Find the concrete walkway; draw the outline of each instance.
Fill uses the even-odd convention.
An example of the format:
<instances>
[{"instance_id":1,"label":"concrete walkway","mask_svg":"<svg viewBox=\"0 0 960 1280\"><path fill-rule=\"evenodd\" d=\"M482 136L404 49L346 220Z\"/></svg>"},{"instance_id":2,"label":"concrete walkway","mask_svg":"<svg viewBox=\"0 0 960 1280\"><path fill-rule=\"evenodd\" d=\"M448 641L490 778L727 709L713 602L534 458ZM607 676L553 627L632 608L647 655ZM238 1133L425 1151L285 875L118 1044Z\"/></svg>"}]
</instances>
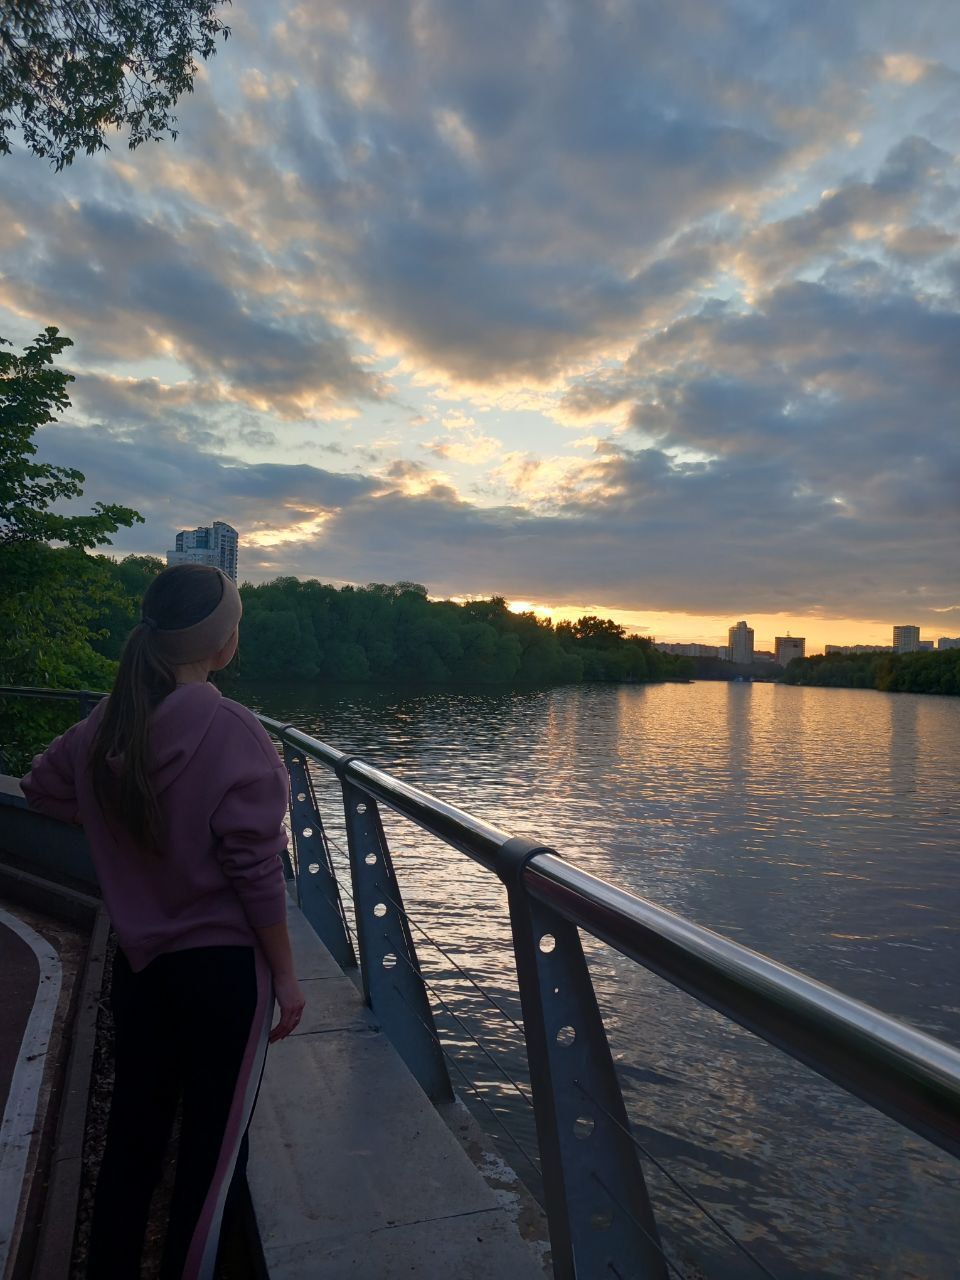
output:
<instances>
[{"instance_id":1,"label":"concrete walkway","mask_svg":"<svg viewBox=\"0 0 960 1280\"><path fill-rule=\"evenodd\" d=\"M513 1217L489 1187L376 1024L353 983L340 970L296 907L291 906L290 922L298 973L309 1000L298 1033L271 1047L251 1133L250 1186L270 1280L396 1280L417 1277L421 1280L542 1280L543 1269L531 1247L521 1239Z\"/></svg>"}]
</instances>

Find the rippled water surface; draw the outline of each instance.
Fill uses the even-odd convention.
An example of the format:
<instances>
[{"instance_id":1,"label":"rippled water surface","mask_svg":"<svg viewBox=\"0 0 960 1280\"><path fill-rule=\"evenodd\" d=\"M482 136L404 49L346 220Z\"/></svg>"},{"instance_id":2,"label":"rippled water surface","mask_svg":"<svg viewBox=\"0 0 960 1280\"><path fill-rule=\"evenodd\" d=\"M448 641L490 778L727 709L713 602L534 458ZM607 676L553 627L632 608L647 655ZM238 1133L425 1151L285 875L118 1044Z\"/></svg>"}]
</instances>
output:
<instances>
[{"instance_id":1,"label":"rippled water surface","mask_svg":"<svg viewBox=\"0 0 960 1280\"><path fill-rule=\"evenodd\" d=\"M380 765L516 834L535 835L581 866L960 1046L959 700L868 691L698 683L688 685L596 687L505 693L255 690L241 694L252 705ZM960 1165L605 947L587 939L588 954L635 1132L645 1147L778 1276L952 1279L960 1274ZM398 818L384 814L407 907L412 915L511 1011L518 1012L504 894L490 875ZM664 1239L673 1258L730 1280L759 1274L649 1162L645 1169ZM523 1055L514 1030L420 937L423 970L454 1013L496 1051L523 1083ZM521 1148L536 1151L527 1106L440 1007L437 1019L452 1054ZM523 1172L524 1158L454 1070L454 1082ZM342 843L342 813L336 791L319 772L316 778L331 836Z\"/></svg>"}]
</instances>

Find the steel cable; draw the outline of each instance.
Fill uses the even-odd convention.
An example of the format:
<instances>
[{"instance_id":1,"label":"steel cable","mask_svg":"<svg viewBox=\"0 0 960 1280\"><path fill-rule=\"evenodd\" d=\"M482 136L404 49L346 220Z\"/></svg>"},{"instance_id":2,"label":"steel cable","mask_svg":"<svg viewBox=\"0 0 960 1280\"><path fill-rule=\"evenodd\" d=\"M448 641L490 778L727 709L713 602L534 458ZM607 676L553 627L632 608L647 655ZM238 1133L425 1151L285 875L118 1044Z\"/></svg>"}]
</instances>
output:
<instances>
[{"instance_id":1,"label":"steel cable","mask_svg":"<svg viewBox=\"0 0 960 1280\"><path fill-rule=\"evenodd\" d=\"M777 1280L776 1275L742 1242L667 1168L601 1103L576 1080L579 1091L604 1113L607 1117L663 1175L714 1227L735 1248L771 1280ZM379 883L378 890L411 927L415 929L484 999L524 1037L524 1029L463 967L460 963L419 924ZM402 953L398 953L400 959L418 975L426 988L472 1043L476 1045L493 1066L529 1107L533 1107L532 1098L501 1064L487 1046L450 1006L445 998ZM539 1172L538 1166L486 1100L478 1088L444 1046L438 1036L405 1000L408 1006L467 1085L529 1163ZM659 1250L667 1266L683 1279L682 1275L626 1207L619 1205ZM349 853L324 830L324 836L349 866ZM604 1187L611 1199L620 1204L611 1191ZM353 902L353 894L348 890L342 889ZM396 986L395 990L405 999Z\"/></svg>"},{"instance_id":2,"label":"steel cable","mask_svg":"<svg viewBox=\"0 0 960 1280\"><path fill-rule=\"evenodd\" d=\"M384 896L405 919L416 930L482 995L484 999L506 1019L521 1035L525 1034L523 1026L488 993L450 954L444 947L440 944L414 919L409 915L404 907L398 903L381 887ZM329 840L349 865L349 855L336 840L328 836ZM348 896L353 900L353 895L348 892Z\"/></svg>"},{"instance_id":3,"label":"steel cable","mask_svg":"<svg viewBox=\"0 0 960 1280\"><path fill-rule=\"evenodd\" d=\"M599 1109L667 1179L678 1190L688 1199L725 1238L771 1280L778 1280L775 1274L768 1269L723 1223L718 1220L680 1180L676 1178L650 1150L600 1102L592 1096L579 1080L573 1082L583 1096Z\"/></svg>"},{"instance_id":4,"label":"steel cable","mask_svg":"<svg viewBox=\"0 0 960 1280\"><path fill-rule=\"evenodd\" d=\"M397 986L393 984L394 990L438 1047L446 1060L453 1066L480 1103L486 1109L508 1138L535 1171L538 1177L542 1177L539 1160L527 1151L469 1078L460 1066L458 1062L446 1049L435 1032L413 1007ZM545 1207L539 1198L528 1185L527 1189L541 1209L546 1212Z\"/></svg>"},{"instance_id":5,"label":"steel cable","mask_svg":"<svg viewBox=\"0 0 960 1280\"><path fill-rule=\"evenodd\" d=\"M603 1190L609 1198L620 1210L637 1228L660 1255L668 1269L681 1280L687 1280L676 1265L668 1257L663 1247L631 1210L609 1188L595 1171L591 1171L591 1176Z\"/></svg>"},{"instance_id":6,"label":"steel cable","mask_svg":"<svg viewBox=\"0 0 960 1280\"><path fill-rule=\"evenodd\" d=\"M400 952L396 952L398 957L411 971L415 973L443 1008L464 1032L467 1037L482 1051L495 1068L514 1089L531 1109L533 1109L533 1099L508 1072L479 1038L450 1007L435 987L426 980L414 964Z\"/></svg>"}]
</instances>

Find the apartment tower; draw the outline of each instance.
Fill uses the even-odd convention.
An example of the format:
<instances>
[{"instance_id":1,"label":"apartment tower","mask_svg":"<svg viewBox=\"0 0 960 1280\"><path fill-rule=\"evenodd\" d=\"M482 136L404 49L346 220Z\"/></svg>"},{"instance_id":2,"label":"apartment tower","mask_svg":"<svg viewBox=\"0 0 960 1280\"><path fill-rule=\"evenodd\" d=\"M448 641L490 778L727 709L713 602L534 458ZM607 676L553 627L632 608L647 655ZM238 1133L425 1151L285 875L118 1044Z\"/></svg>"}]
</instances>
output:
<instances>
[{"instance_id":1,"label":"apartment tower","mask_svg":"<svg viewBox=\"0 0 960 1280\"><path fill-rule=\"evenodd\" d=\"M237 582L238 554L238 531L223 521L215 521L212 526L177 532L175 540L175 548L167 552L167 564L188 563L208 564L218 568Z\"/></svg>"},{"instance_id":2,"label":"apartment tower","mask_svg":"<svg viewBox=\"0 0 960 1280\"><path fill-rule=\"evenodd\" d=\"M728 660L735 663L744 664L751 664L754 659L754 630L743 620L728 629Z\"/></svg>"}]
</instances>

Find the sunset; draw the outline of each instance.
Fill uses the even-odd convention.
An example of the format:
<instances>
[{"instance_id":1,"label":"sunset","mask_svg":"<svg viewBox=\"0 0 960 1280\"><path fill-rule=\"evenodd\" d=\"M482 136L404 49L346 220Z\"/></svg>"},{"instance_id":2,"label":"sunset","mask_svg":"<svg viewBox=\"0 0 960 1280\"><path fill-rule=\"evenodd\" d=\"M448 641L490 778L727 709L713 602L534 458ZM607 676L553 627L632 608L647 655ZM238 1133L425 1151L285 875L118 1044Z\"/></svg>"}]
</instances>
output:
<instances>
[{"instance_id":1,"label":"sunset","mask_svg":"<svg viewBox=\"0 0 960 1280\"><path fill-rule=\"evenodd\" d=\"M18 147L5 159L0 210L0 332L24 344L49 323L71 337L72 412L40 437L41 456L84 471L91 501L122 491L147 522L115 537L114 552L164 555L176 530L220 518L241 531L240 577L255 583L285 573L339 584L412 578L438 598L497 594L535 602L560 617L594 609L666 640L719 639L739 616L823 641L888 643L892 624L915 623L931 636L960 634L959 304L958 300L960 17L952 5L747 6L690 1L662 21L643 5L396 3L237 4L226 14L233 32L177 106L179 137L128 152L121 138L60 174Z\"/></svg>"},{"instance_id":2,"label":"sunset","mask_svg":"<svg viewBox=\"0 0 960 1280\"><path fill-rule=\"evenodd\" d=\"M3 0L0 35L0 1280L958 1280L960 1211L960 0Z\"/></svg>"}]
</instances>

